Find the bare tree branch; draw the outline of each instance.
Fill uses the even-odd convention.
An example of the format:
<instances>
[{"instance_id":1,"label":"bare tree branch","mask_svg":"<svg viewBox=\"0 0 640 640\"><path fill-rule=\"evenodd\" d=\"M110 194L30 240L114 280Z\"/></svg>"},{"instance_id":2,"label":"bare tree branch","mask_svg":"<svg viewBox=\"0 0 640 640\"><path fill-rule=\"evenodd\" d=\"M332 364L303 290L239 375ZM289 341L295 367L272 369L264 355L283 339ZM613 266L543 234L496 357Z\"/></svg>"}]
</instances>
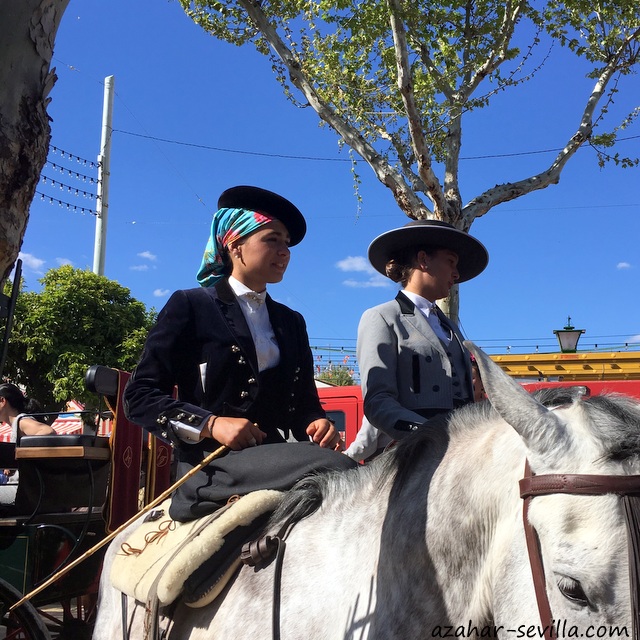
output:
<instances>
[{"instance_id":1,"label":"bare tree branch","mask_svg":"<svg viewBox=\"0 0 640 640\"><path fill-rule=\"evenodd\" d=\"M515 182L497 185L470 201L463 209L463 213L466 223L470 225L473 220L483 215L497 205L559 182L561 172L568 161L577 151L584 142L588 140L592 133L594 113L612 77L620 68L621 61L628 47L640 37L640 28L627 37L607 64L598 78L584 108L580 124L577 130L547 169L526 179Z\"/></svg>"},{"instance_id":2,"label":"bare tree branch","mask_svg":"<svg viewBox=\"0 0 640 640\"><path fill-rule=\"evenodd\" d=\"M289 49L271 24L259 5L251 0L239 0L238 4L243 7L251 20L263 35L283 62L290 74L292 83L304 94L309 103L323 120L342 136L346 144L356 151L371 167L380 181L390 188L399 207L410 217L430 217L430 213L423 203L406 183L401 174L392 167L380 153L352 126L343 118L337 115L334 110L322 100L315 89L302 70L299 62L293 52Z\"/></svg>"},{"instance_id":3,"label":"bare tree branch","mask_svg":"<svg viewBox=\"0 0 640 640\"><path fill-rule=\"evenodd\" d=\"M526 3L522 0L520 0L511 12L512 2L507 3L500 33L500 40L497 49L473 75L469 82L458 91L458 98L462 101L466 101L474 92L478 86L488 75L494 71L505 61L507 50L523 7Z\"/></svg>"},{"instance_id":4,"label":"bare tree branch","mask_svg":"<svg viewBox=\"0 0 640 640\"><path fill-rule=\"evenodd\" d=\"M427 189L426 194L434 204L434 213L436 217L442 219L447 206L442 188L432 169L431 154L425 138L422 119L415 102L412 77L409 61L405 29L398 0L389 0L390 18L390 23L393 36L398 74L398 85L402 98L407 118L411 140L419 175L425 184Z\"/></svg>"}]
</instances>

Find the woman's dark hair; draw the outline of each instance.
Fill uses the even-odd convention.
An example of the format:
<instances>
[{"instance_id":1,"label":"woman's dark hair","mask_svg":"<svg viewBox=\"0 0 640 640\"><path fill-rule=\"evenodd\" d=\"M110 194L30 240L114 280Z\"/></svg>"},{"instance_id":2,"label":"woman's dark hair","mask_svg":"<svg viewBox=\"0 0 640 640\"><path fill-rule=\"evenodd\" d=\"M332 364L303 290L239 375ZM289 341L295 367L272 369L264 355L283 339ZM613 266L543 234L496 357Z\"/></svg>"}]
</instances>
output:
<instances>
[{"instance_id":1,"label":"woman's dark hair","mask_svg":"<svg viewBox=\"0 0 640 640\"><path fill-rule=\"evenodd\" d=\"M5 398L10 405L20 413L37 413L43 410L41 406L36 400L26 397L17 386L11 383L2 383L0 386L0 396Z\"/></svg>"},{"instance_id":2,"label":"woman's dark hair","mask_svg":"<svg viewBox=\"0 0 640 640\"><path fill-rule=\"evenodd\" d=\"M385 266L385 270L386 276L395 282L399 282L404 289L407 284L413 271L416 267L416 261L417 255L420 251L424 251L428 255L432 255L443 247L434 245L419 245L417 246L411 246L400 249L390 256Z\"/></svg>"}]
</instances>

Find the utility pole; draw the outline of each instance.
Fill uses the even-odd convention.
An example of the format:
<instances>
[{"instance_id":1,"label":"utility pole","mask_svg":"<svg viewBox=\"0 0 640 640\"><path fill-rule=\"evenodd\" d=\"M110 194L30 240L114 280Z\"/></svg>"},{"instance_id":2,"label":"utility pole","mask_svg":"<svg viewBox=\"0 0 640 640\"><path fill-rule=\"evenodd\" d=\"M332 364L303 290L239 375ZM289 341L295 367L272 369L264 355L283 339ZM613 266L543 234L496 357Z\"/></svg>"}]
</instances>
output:
<instances>
[{"instance_id":1,"label":"utility pole","mask_svg":"<svg viewBox=\"0 0 640 640\"><path fill-rule=\"evenodd\" d=\"M108 198L109 190L113 103L115 76L109 76L105 78L102 130L100 153L98 157L98 183L97 188L96 223L94 251L93 273L104 276L108 211Z\"/></svg>"}]
</instances>

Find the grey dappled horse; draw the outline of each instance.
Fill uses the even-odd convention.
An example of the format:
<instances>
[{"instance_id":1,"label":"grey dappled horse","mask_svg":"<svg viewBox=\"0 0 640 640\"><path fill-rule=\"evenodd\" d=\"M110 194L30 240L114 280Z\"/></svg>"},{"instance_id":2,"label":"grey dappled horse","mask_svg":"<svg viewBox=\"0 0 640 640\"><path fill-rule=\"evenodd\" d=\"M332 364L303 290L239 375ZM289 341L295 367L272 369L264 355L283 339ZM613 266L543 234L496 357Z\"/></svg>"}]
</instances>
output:
<instances>
[{"instance_id":1,"label":"grey dappled horse","mask_svg":"<svg viewBox=\"0 0 640 640\"><path fill-rule=\"evenodd\" d=\"M346 473L308 478L286 496L267 529L277 531L286 519L302 517L287 535L282 567L281 606L277 623L283 640L410 639L441 637L496 636L507 639L542 637L525 541L519 485L527 458L535 474L567 473L628 475L640 473L640 402L619 396L582 398L565 390L556 390L557 398L534 399L473 345L468 345L478 359L489 401L464 407L432 427L409 437L371 464ZM528 516L539 536L549 605L560 632L580 637L632 637L627 535L619 496L550 495L533 498ZM169 639L264 640L272 638L272 607L275 561L262 568L243 567L219 599L203 609L192 609L180 604L170 613ZM110 558L122 540L115 539L105 561L95 640L122 638L120 596L108 584ZM142 638L142 607L129 601L131 638Z\"/></svg>"}]
</instances>

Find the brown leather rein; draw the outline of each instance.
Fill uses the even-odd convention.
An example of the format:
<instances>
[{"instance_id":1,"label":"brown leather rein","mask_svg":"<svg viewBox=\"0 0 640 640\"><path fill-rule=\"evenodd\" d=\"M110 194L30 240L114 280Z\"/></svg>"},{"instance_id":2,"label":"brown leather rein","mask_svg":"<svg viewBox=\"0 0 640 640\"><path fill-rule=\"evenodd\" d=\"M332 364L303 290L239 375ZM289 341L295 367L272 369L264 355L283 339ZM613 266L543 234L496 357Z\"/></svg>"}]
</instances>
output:
<instances>
[{"instance_id":1,"label":"brown leather rein","mask_svg":"<svg viewBox=\"0 0 640 640\"><path fill-rule=\"evenodd\" d=\"M535 529L529 522L528 514L530 502L535 496L555 494L588 495L596 495L614 494L622 497L628 537L630 585L631 594L633 638L637 640L640 624L640 475L624 476L571 474L552 474L537 476L533 475L527 459L524 476L520 481L520 494L524 501L523 508L523 517L525 534L537 603L545 639L550 640L559 636L553 625L554 622L546 590L544 569L538 537Z\"/></svg>"}]
</instances>

